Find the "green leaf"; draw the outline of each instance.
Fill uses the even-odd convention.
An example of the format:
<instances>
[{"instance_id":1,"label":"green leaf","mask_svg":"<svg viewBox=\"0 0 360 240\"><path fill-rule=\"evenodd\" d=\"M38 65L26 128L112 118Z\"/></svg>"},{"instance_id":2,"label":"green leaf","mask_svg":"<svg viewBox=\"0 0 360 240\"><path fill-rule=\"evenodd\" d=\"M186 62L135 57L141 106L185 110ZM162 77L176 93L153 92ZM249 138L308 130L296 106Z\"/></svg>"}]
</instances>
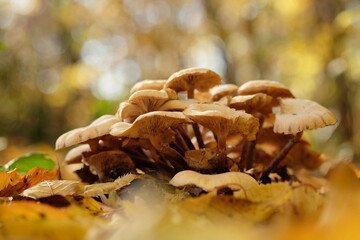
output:
<instances>
[{"instance_id":1,"label":"green leaf","mask_svg":"<svg viewBox=\"0 0 360 240\"><path fill-rule=\"evenodd\" d=\"M55 162L51 159L47 157L47 154L41 153L31 153L26 155L25 155L13 160L6 165L7 169L10 170L17 168L17 172L21 173L25 173L32 168L36 167L40 167L46 170L53 170L55 166Z\"/></svg>"}]
</instances>

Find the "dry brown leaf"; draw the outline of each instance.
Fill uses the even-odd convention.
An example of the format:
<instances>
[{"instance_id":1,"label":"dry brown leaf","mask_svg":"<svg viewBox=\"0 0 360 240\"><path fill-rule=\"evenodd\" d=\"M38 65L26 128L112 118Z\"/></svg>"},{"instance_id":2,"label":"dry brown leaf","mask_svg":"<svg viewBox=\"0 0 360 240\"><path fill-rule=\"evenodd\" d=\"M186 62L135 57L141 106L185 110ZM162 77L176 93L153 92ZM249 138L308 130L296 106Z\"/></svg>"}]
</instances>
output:
<instances>
[{"instance_id":1,"label":"dry brown leaf","mask_svg":"<svg viewBox=\"0 0 360 240\"><path fill-rule=\"evenodd\" d=\"M50 180L56 178L58 175L58 171L54 170L45 170L39 167L36 167L29 170L25 176L19 176L16 171L12 171L7 173L0 173L0 197L10 197L18 194L22 192L26 189L36 184L46 180Z\"/></svg>"},{"instance_id":2,"label":"dry brown leaf","mask_svg":"<svg viewBox=\"0 0 360 240\"><path fill-rule=\"evenodd\" d=\"M88 196L96 197L97 196L110 193L130 184L133 180L141 178L141 175L127 174L117 179L113 182L85 185L78 181L64 180L60 180L44 181L24 191L22 195L28 197L36 199L43 197L48 197L54 195L58 195L67 196L71 195Z\"/></svg>"}]
</instances>

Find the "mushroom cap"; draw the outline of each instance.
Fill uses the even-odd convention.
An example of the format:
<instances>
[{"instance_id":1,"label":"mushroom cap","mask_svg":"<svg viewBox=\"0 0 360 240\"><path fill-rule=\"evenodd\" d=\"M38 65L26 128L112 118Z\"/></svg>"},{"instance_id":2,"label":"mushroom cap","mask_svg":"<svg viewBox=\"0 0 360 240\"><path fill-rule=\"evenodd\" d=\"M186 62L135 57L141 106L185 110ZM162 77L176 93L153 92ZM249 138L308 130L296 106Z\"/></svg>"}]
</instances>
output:
<instances>
[{"instance_id":1,"label":"mushroom cap","mask_svg":"<svg viewBox=\"0 0 360 240\"><path fill-rule=\"evenodd\" d=\"M253 187L257 187L258 185L257 181L249 175L241 172L229 172L218 174L211 175L205 174L201 174L197 172L189 170L185 170L178 173L171 179L169 183L174 186L177 187L189 186L194 185L203 189L204 191L209 192L215 189L223 186L234 185L238 185L240 189L246 190Z\"/></svg>"},{"instance_id":2,"label":"mushroom cap","mask_svg":"<svg viewBox=\"0 0 360 240\"><path fill-rule=\"evenodd\" d=\"M89 140L109 134L109 130L112 125L117 122L121 120L113 115L104 115L95 120L89 125L85 127L74 129L62 135L57 139L56 144L56 150L71 146L77 144L85 142Z\"/></svg>"},{"instance_id":3,"label":"mushroom cap","mask_svg":"<svg viewBox=\"0 0 360 240\"><path fill-rule=\"evenodd\" d=\"M310 130L324 127L330 125L334 125L337 121L335 115L330 111L326 108L315 102L309 100L301 99L297 99L287 98L280 100L280 113L275 115L274 130L275 133L291 134L295 134L302 131L306 130Z\"/></svg>"},{"instance_id":4,"label":"mushroom cap","mask_svg":"<svg viewBox=\"0 0 360 240\"><path fill-rule=\"evenodd\" d=\"M195 99L188 99L184 100L170 100L163 104L158 110L161 111L182 111L187 107L191 105L192 104L197 103L199 102Z\"/></svg>"},{"instance_id":5,"label":"mushroom cap","mask_svg":"<svg viewBox=\"0 0 360 240\"><path fill-rule=\"evenodd\" d=\"M149 89L156 90L161 90L163 87L166 81L167 80L143 80L138 82L131 88L130 93L132 94L136 92L136 91L143 90L147 90L145 89L151 90Z\"/></svg>"},{"instance_id":6,"label":"mushroom cap","mask_svg":"<svg viewBox=\"0 0 360 240\"><path fill-rule=\"evenodd\" d=\"M188 68L177 72L171 75L165 84L164 87L173 89L177 92L183 91L187 91L189 89L196 89L201 92L206 92L211 88L221 83L221 76L214 72L208 69L204 68Z\"/></svg>"},{"instance_id":7,"label":"mushroom cap","mask_svg":"<svg viewBox=\"0 0 360 240\"><path fill-rule=\"evenodd\" d=\"M85 152L90 152L91 150L90 146L87 144L82 144L70 150L66 155L64 159L67 164L80 163L81 163L82 157L82 153Z\"/></svg>"},{"instance_id":8,"label":"mushroom cap","mask_svg":"<svg viewBox=\"0 0 360 240\"><path fill-rule=\"evenodd\" d=\"M272 97L263 93L256 93L258 94L246 95L242 95L234 97L230 100L229 107L234 108L238 110L244 110L247 112L257 111L263 113L271 113L273 105L272 102Z\"/></svg>"},{"instance_id":9,"label":"mushroom cap","mask_svg":"<svg viewBox=\"0 0 360 240\"><path fill-rule=\"evenodd\" d=\"M122 121L133 122L136 118L142 114L153 111L158 110L159 107L169 100L169 97L168 92L155 90L139 90L131 95L127 102L120 103L119 108L116 114ZM169 91L169 94L171 94L171 91ZM171 100L173 97L171 95Z\"/></svg>"},{"instance_id":10,"label":"mushroom cap","mask_svg":"<svg viewBox=\"0 0 360 240\"><path fill-rule=\"evenodd\" d=\"M218 136L222 136L234 133L241 133L246 139L251 140L255 139L259 126L258 119L253 116L242 111L235 110L223 105L209 104L191 104L183 113L195 122L200 124L214 132Z\"/></svg>"},{"instance_id":11,"label":"mushroom cap","mask_svg":"<svg viewBox=\"0 0 360 240\"><path fill-rule=\"evenodd\" d=\"M210 92L212 96L212 101L217 101L223 97L225 96L232 95L237 93L239 87L233 84L223 84L214 87L210 89Z\"/></svg>"},{"instance_id":12,"label":"mushroom cap","mask_svg":"<svg viewBox=\"0 0 360 240\"><path fill-rule=\"evenodd\" d=\"M153 111L155 112L150 112L142 115L137 118L132 124L123 122L119 122L113 125L110 130L110 134L117 137L122 137L137 138L141 137L143 138L155 136L165 131L172 126L183 123L191 123L191 120L186 117L183 113L179 112Z\"/></svg>"},{"instance_id":13,"label":"mushroom cap","mask_svg":"<svg viewBox=\"0 0 360 240\"><path fill-rule=\"evenodd\" d=\"M280 83L275 81L263 80L253 80L245 83L239 87L238 91L238 95L249 95L258 93L262 93L266 94L275 98L279 97L284 98L294 98L294 96L286 86Z\"/></svg>"}]
</instances>

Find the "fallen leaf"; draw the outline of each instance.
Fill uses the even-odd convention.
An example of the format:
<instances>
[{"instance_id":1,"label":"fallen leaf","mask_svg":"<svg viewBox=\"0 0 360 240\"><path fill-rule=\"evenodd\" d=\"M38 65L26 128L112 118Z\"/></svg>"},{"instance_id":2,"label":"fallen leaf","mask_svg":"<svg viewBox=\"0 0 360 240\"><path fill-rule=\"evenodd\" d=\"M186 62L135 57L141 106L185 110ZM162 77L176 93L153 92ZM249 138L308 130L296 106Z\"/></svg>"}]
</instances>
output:
<instances>
[{"instance_id":1,"label":"fallen leaf","mask_svg":"<svg viewBox=\"0 0 360 240\"><path fill-rule=\"evenodd\" d=\"M60 239L58 240L67 239L83 239L88 229L91 225L90 219L84 219L81 222L62 208L58 208L45 204L41 204L34 201L13 201L9 203L0 205L0 217L1 225L0 238L5 239Z\"/></svg>"},{"instance_id":2,"label":"fallen leaf","mask_svg":"<svg viewBox=\"0 0 360 240\"><path fill-rule=\"evenodd\" d=\"M58 176L58 172L54 170L49 171L43 169L39 167L36 167L29 170L25 176L19 176L16 171L6 172L0 173L0 197L9 197L14 196L21 193L26 189L34 185L43 181L53 179Z\"/></svg>"},{"instance_id":3,"label":"fallen leaf","mask_svg":"<svg viewBox=\"0 0 360 240\"><path fill-rule=\"evenodd\" d=\"M120 177L113 182L85 185L79 181L65 180L58 180L44 181L26 190L22 194L23 196L28 197L35 199L56 195L67 196L71 195L88 196L95 197L101 195L110 193L130 184L133 180L141 178L141 175L131 174L127 174L121 177Z\"/></svg>"},{"instance_id":4,"label":"fallen leaf","mask_svg":"<svg viewBox=\"0 0 360 240\"><path fill-rule=\"evenodd\" d=\"M51 180L49 181L44 181L32 187L25 190L22 194L23 196L28 197L35 199L47 197L55 195L67 196L70 195L78 194L82 192L83 185L78 181L64 180Z\"/></svg>"},{"instance_id":5,"label":"fallen leaf","mask_svg":"<svg viewBox=\"0 0 360 240\"><path fill-rule=\"evenodd\" d=\"M13 170L16 169L18 173L25 173L29 171L31 169L36 167L40 167L46 170L53 170L56 164L53 160L47 157L47 154L41 153L32 153L25 155L11 161L11 162L7 163L5 167L9 170Z\"/></svg>"}]
</instances>

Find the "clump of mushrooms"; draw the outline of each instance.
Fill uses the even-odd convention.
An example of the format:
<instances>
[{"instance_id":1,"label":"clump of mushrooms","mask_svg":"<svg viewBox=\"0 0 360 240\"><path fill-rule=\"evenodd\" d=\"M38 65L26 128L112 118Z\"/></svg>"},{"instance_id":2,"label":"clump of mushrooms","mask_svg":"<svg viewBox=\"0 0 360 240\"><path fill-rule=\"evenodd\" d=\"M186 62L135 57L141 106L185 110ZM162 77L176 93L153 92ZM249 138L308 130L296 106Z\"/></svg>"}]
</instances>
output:
<instances>
[{"instance_id":1,"label":"clump of mushrooms","mask_svg":"<svg viewBox=\"0 0 360 240\"><path fill-rule=\"evenodd\" d=\"M279 172L280 166L295 169L315 169L321 162L320 157L311 151L307 142L301 139L303 131L336 124L336 117L323 106L308 100L296 99L289 89L279 82L264 80L250 81L239 87L232 84L221 84L221 77L213 71L203 68L188 68L172 74L167 80L145 80L136 84L131 90L131 95L128 100L119 104L119 108L115 114L102 116L88 126L72 130L59 137L56 143L56 150L82 144L72 149L66 156L65 164L83 164L82 174L91 174L100 182L112 181L118 177L129 172L136 172L154 175L167 181L176 176L170 183L177 187L188 185L198 185L192 179L203 181L211 181L211 187L201 186L204 191L210 191L219 186L229 184L240 184L247 179L251 182L268 182L270 173ZM288 154L293 158L302 158L298 161L288 161ZM236 179L228 183L223 179ZM276 108L280 109L280 113L275 112ZM313 156L307 159L302 156Z\"/></svg>"}]
</instances>

